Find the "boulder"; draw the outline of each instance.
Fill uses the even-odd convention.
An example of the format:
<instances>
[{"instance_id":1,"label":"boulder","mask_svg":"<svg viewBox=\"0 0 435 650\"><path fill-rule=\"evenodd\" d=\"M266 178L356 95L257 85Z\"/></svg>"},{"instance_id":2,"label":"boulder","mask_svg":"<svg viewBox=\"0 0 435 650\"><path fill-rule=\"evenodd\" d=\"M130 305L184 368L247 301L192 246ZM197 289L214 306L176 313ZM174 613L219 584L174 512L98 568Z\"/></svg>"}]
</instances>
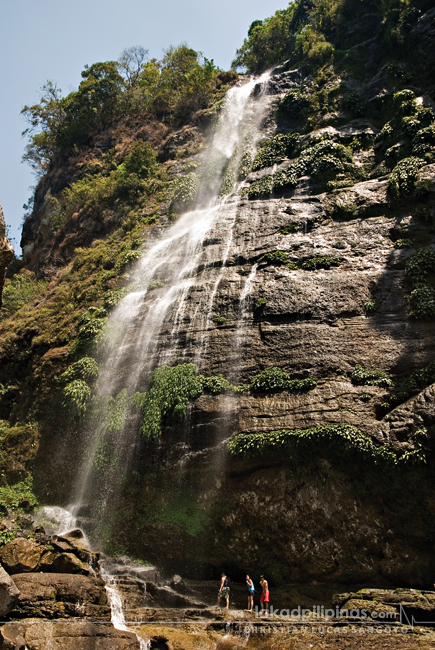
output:
<instances>
[{"instance_id":1,"label":"boulder","mask_svg":"<svg viewBox=\"0 0 435 650\"><path fill-rule=\"evenodd\" d=\"M64 551L72 552L84 562L96 564L98 558L98 554L92 553L82 531L78 529L76 529L62 536L57 536L56 542L53 542L53 546L62 545Z\"/></svg>"},{"instance_id":2,"label":"boulder","mask_svg":"<svg viewBox=\"0 0 435 650\"><path fill-rule=\"evenodd\" d=\"M57 573L64 573L88 575L90 574L90 570L88 565L81 561L75 554L70 552L65 552L67 553L62 553L55 558L51 566L51 570Z\"/></svg>"},{"instance_id":3,"label":"boulder","mask_svg":"<svg viewBox=\"0 0 435 650\"><path fill-rule=\"evenodd\" d=\"M19 599L12 612L12 616L26 617L57 618L80 617L98 619L107 619L110 615L110 609L108 605L106 591L103 582L98 578L90 576L56 573L23 573L14 576L14 581L20 592Z\"/></svg>"},{"instance_id":4,"label":"boulder","mask_svg":"<svg viewBox=\"0 0 435 650\"><path fill-rule=\"evenodd\" d=\"M25 626L19 623L12 622L2 626L0 633L0 642L2 650L26 650L26 645L24 637L25 633Z\"/></svg>"},{"instance_id":5,"label":"boulder","mask_svg":"<svg viewBox=\"0 0 435 650\"><path fill-rule=\"evenodd\" d=\"M14 574L34 571L38 570L42 557L47 551L45 547L39 544L33 539L16 538L5 545L0 549L0 560L3 566L9 574Z\"/></svg>"},{"instance_id":6,"label":"boulder","mask_svg":"<svg viewBox=\"0 0 435 650\"><path fill-rule=\"evenodd\" d=\"M19 593L20 593L13 580L1 566L0 569L0 617L4 617L12 610L18 599Z\"/></svg>"},{"instance_id":7,"label":"boulder","mask_svg":"<svg viewBox=\"0 0 435 650\"><path fill-rule=\"evenodd\" d=\"M48 646L52 650L108 650L139 650L140 645L136 635L132 632L117 630L109 624L101 624L79 621L70 621L54 622L35 620L29 620L18 623L8 623L0 629L0 647L4 650L47 650Z\"/></svg>"}]
</instances>

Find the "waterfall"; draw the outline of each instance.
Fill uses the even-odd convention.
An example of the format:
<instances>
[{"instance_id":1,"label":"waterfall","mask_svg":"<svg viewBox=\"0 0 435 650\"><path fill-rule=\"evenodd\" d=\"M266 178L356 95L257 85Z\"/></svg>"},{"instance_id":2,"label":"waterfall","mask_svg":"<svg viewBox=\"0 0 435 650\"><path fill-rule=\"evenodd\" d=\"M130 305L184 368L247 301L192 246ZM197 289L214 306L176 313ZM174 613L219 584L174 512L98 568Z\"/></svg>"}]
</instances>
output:
<instances>
[{"instance_id":1,"label":"waterfall","mask_svg":"<svg viewBox=\"0 0 435 650\"><path fill-rule=\"evenodd\" d=\"M122 472L126 471L135 452L138 439L138 423L133 414L127 412L128 395L147 390L152 372L157 366L184 363L187 352L179 340L180 329L184 324L189 295L201 269L210 268L211 279L204 287L188 328L193 337L200 333L188 360L200 365L207 345L207 338L214 302L230 252L238 212L240 179L239 170L245 159L254 155L268 104L266 92L268 74L229 90L201 167L198 195L194 208L180 216L136 263L130 278L136 289L124 297L109 317L105 347L99 354L100 373L95 404L85 422L86 449L76 485L74 506L91 503L103 526L110 529L110 515L122 486ZM206 243L218 226L222 235L217 251L220 263L216 265L216 250L210 252ZM116 427L106 414L109 402L118 414ZM158 280L157 288L151 287L152 280Z\"/></svg>"},{"instance_id":2,"label":"waterfall","mask_svg":"<svg viewBox=\"0 0 435 650\"><path fill-rule=\"evenodd\" d=\"M101 574L104 580L107 594L111 610L111 621L113 626L117 629L123 631L131 631L135 632L127 627L124 614L121 594L119 592L116 583L115 578L102 569L101 570ZM140 645L140 650L150 650L150 641L146 641L136 634L138 640Z\"/></svg>"}]
</instances>

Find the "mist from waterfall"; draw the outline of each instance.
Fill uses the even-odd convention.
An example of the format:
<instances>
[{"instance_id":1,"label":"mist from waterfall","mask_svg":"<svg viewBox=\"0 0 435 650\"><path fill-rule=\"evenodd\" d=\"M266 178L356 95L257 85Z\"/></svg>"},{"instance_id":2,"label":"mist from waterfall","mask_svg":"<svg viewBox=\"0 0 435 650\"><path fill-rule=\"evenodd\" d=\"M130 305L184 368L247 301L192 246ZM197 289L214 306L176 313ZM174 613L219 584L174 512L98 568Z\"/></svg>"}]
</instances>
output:
<instances>
[{"instance_id":1,"label":"mist from waterfall","mask_svg":"<svg viewBox=\"0 0 435 650\"><path fill-rule=\"evenodd\" d=\"M84 423L86 449L74 490L73 509L74 515L91 503L94 514L108 526L122 483L137 445L139 424L137 416L128 409L128 399L134 392L147 390L152 372L157 366L183 364L186 350L178 341L181 325L186 330L185 307L190 289L201 269L214 266L215 261L204 242L212 236L218 223L225 236L219 247L220 265L213 270L214 277L202 293L189 327L199 334L192 359L199 362L207 344L207 335L214 301L231 246L234 225L237 219L239 171L245 157L254 155L267 107L266 89L268 74L229 90L201 166L199 188L195 207L178 218L143 255L131 272L130 279L137 289L126 295L109 316L107 330L108 334L103 351L99 355L100 372L94 404ZM107 416L110 403L112 416Z\"/></svg>"}]
</instances>

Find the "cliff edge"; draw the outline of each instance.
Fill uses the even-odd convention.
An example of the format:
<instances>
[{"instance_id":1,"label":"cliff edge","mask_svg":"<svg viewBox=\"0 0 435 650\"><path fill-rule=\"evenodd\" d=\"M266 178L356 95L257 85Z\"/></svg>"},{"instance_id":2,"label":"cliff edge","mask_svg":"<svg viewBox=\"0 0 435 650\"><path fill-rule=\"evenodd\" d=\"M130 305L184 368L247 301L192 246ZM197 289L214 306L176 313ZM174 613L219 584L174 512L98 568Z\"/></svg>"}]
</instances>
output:
<instances>
[{"instance_id":1,"label":"cliff edge","mask_svg":"<svg viewBox=\"0 0 435 650\"><path fill-rule=\"evenodd\" d=\"M6 229L3 211L0 203L0 308L2 303L2 292L4 284L5 271L8 265L11 261L13 257L13 249L11 245L6 237Z\"/></svg>"}]
</instances>

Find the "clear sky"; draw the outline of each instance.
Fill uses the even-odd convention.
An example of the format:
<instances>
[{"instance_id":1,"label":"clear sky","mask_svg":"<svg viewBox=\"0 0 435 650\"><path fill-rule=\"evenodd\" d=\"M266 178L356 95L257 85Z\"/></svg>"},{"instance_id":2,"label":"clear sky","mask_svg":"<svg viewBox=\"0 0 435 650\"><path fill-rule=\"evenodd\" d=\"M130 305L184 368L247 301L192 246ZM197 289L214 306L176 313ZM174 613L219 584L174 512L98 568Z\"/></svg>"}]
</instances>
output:
<instances>
[{"instance_id":1,"label":"clear sky","mask_svg":"<svg viewBox=\"0 0 435 650\"><path fill-rule=\"evenodd\" d=\"M26 128L26 122L20 112L24 105L40 102L39 90L48 78L55 81L65 94L78 87L84 65L107 60L116 60L124 48L139 44L149 50L150 57L161 58L163 48L185 42L224 69L228 69L237 49L243 42L250 24L254 19L263 19L288 6L287 0L135 0L0 0L0 51L2 64L0 71L0 200L16 251L20 254L19 243L24 204L33 191L28 188L35 184L34 174L27 164L20 162L26 144L20 133Z\"/></svg>"}]
</instances>

